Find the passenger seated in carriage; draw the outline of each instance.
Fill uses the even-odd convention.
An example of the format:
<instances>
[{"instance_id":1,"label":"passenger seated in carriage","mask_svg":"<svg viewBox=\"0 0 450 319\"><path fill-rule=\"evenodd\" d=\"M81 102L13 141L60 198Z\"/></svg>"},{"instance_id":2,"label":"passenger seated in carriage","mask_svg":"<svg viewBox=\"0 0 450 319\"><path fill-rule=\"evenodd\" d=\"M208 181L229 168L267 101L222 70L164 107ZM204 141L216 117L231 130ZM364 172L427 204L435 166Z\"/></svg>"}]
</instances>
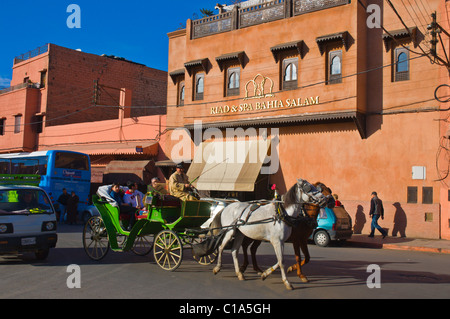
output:
<instances>
[{"instance_id":1,"label":"passenger seated in carriage","mask_svg":"<svg viewBox=\"0 0 450 319\"><path fill-rule=\"evenodd\" d=\"M143 199L144 197L142 193L138 191L137 187L138 188L136 183L132 182L128 182L127 185L128 189L125 193L123 199L124 202L132 207L134 207L138 210L140 210L144 208Z\"/></svg>"},{"instance_id":2,"label":"passenger seated in carriage","mask_svg":"<svg viewBox=\"0 0 450 319\"><path fill-rule=\"evenodd\" d=\"M120 184L116 183L112 185L110 194L111 198L115 200L117 203L119 207L120 213L122 215L128 215L129 217L129 223L128 230L130 230L133 226L135 224L136 218L135 214L136 214L137 209L131 206L131 205L124 202L120 193Z\"/></svg>"},{"instance_id":3,"label":"passenger seated in carriage","mask_svg":"<svg viewBox=\"0 0 450 319\"><path fill-rule=\"evenodd\" d=\"M184 172L183 164L179 163L176 167L176 172L172 174L169 180L169 190L170 194L184 201L187 200L197 200L197 198L191 195L190 191L192 187L189 181L188 177Z\"/></svg>"},{"instance_id":4,"label":"passenger seated in carriage","mask_svg":"<svg viewBox=\"0 0 450 319\"><path fill-rule=\"evenodd\" d=\"M149 187L149 192L153 194L154 195L160 195L160 196L164 195L168 195L168 191L165 188L165 184L161 183L158 177L154 177L151 181L151 185Z\"/></svg>"},{"instance_id":5,"label":"passenger seated in carriage","mask_svg":"<svg viewBox=\"0 0 450 319\"><path fill-rule=\"evenodd\" d=\"M164 206L181 207L181 202L179 198L171 195L169 193L166 189L164 183L159 183L159 179L158 177L154 177L151 181L151 185L150 186L149 184L148 191L151 195L155 199L153 203L157 206Z\"/></svg>"}]
</instances>

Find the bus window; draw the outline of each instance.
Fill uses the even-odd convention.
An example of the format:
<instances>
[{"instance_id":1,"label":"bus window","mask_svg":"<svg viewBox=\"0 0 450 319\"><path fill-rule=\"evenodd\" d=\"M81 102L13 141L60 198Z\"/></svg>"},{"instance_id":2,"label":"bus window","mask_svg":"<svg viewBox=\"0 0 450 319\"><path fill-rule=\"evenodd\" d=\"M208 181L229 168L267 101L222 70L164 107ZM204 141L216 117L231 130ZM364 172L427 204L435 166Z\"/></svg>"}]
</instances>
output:
<instances>
[{"instance_id":1,"label":"bus window","mask_svg":"<svg viewBox=\"0 0 450 319\"><path fill-rule=\"evenodd\" d=\"M64 169L71 169L78 170L89 171L89 161L87 156L82 154L72 153L57 153L55 159L55 168Z\"/></svg>"},{"instance_id":2,"label":"bus window","mask_svg":"<svg viewBox=\"0 0 450 319\"><path fill-rule=\"evenodd\" d=\"M46 172L46 165L47 165L45 160L31 159L12 159L11 162L11 172L9 172L9 174L28 175L44 175ZM45 168L45 170L42 174L42 169Z\"/></svg>"},{"instance_id":3,"label":"bus window","mask_svg":"<svg viewBox=\"0 0 450 319\"><path fill-rule=\"evenodd\" d=\"M0 174L9 174L10 172L10 161L8 160L0 160Z\"/></svg>"}]
</instances>

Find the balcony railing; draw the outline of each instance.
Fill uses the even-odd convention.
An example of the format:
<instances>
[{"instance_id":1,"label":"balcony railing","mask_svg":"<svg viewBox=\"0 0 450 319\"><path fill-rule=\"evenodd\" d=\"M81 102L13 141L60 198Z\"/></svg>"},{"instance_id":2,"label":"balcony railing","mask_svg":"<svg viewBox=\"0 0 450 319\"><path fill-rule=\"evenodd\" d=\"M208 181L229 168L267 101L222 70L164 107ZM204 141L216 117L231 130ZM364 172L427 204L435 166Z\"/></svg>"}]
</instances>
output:
<instances>
[{"instance_id":1,"label":"balcony railing","mask_svg":"<svg viewBox=\"0 0 450 319\"><path fill-rule=\"evenodd\" d=\"M349 4L351 0L273 0L251 6L247 6L240 8L236 5L231 11L219 13L220 14L193 21L192 22L192 39L200 38L215 34L248 27L255 25L287 18L312 12L339 6Z\"/></svg>"},{"instance_id":2,"label":"balcony railing","mask_svg":"<svg viewBox=\"0 0 450 319\"><path fill-rule=\"evenodd\" d=\"M18 64L19 63L27 60L37 56L45 53L49 51L48 50L49 45L47 44L43 46L42 46L16 57L15 56L14 63L14 64Z\"/></svg>"},{"instance_id":3,"label":"balcony railing","mask_svg":"<svg viewBox=\"0 0 450 319\"><path fill-rule=\"evenodd\" d=\"M40 83L22 83L5 89L0 90L0 95L11 92L21 89L26 88L35 88L39 89L40 87Z\"/></svg>"}]
</instances>

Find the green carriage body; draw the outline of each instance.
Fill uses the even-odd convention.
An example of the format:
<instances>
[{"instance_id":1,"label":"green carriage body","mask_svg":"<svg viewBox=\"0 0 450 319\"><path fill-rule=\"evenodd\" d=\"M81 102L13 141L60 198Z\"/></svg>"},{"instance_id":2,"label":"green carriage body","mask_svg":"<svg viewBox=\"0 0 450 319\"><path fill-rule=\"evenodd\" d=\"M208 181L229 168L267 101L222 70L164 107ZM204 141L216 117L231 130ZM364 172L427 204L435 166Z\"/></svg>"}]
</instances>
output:
<instances>
[{"instance_id":1,"label":"green carriage body","mask_svg":"<svg viewBox=\"0 0 450 319\"><path fill-rule=\"evenodd\" d=\"M97 236L95 240L107 240L107 247L104 253L100 253L99 258L89 253L85 246L85 250L92 259L99 260L104 257L109 247L114 251L122 252L132 250L137 238L143 238L149 235L155 236L161 232L166 230L174 233L178 237L181 244L189 243L198 235L192 232L193 229L197 229L209 219L211 215L211 203L208 201L194 200L175 202L162 201L155 197L147 196L146 203L148 215L139 217L130 232L123 229L127 226L127 221L120 221L120 215L119 208L112 205L106 200L95 194L92 199L93 203L97 208L100 214L102 225L96 225L106 229L102 237L101 235ZM119 237L126 237L125 242L121 243ZM88 222L85 227L94 227Z\"/></svg>"}]
</instances>

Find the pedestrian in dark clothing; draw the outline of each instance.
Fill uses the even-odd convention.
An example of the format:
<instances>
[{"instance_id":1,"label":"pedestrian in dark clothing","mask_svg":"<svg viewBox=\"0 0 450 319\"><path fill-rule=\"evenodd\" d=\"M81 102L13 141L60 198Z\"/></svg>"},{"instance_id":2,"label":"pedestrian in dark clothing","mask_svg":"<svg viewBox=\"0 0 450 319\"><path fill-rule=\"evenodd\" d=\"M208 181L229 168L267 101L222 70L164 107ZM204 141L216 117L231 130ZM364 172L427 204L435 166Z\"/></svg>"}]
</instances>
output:
<instances>
[{"instance_id":1,"label":"pedestrian in dark clothing","mask_svg":"<svg viewBox=\"0 0 450 319\"><path fill-rule=\"evenodd\" d=\"M57 201L59 203L60 209L60 223L63 223L67 217L66 215L67 213L67 202L70 197L70 195L64 187L63 190L63 194L60 195Z\"/></svg>"},{"instance_id":2,"label":"pedestrian in dark clothing","mask_svg":"<svg viewBox=\"0 0 450 319\"><path fill-rule=\"evenodd\" d=\"M67 202L67 207L68 223L72 225L72 224L76 223L77 211L78 204L79 200L79 198L75 193L73 190L71 193L71 195Z\"/></svg>"},{"instance_id":3,"label":"pedestrian in dark clothing","mask_svg":"<svg viewBox=\"0 0 450 319\"><path fill-rule=\"evenodd\" d=\"M387 236L387 232L380 226L378 224L378 219L381 217L382 220L384 220L384 210L382 201L379 199L376 192L372 192L371 206L369 214L370 217L372 217L371 230L369 237L374 237L375 228L379 230L383 237L383 239Z\"/></svg>"}]
</instances>

